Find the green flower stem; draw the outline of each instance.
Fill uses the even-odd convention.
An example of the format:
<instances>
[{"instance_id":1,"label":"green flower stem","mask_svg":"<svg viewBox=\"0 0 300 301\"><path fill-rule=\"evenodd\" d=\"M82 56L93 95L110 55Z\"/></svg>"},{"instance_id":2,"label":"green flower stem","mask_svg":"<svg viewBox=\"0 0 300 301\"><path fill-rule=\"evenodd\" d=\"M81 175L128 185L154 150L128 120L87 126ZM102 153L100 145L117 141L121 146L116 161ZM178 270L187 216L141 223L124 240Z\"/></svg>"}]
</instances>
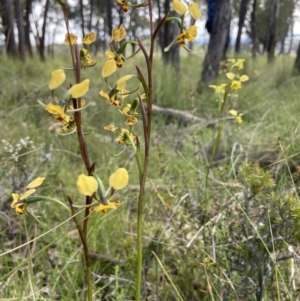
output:
<instances>
[{"instance_id":1,"label":"green flower stem","mask_svg":"<svg viewBox=\"0 0 300 301\"><path fill-rule=\"evenodd\" d=\"M71 214L71 211L69 207L67 206L62 202L56 199L49 197L40 196L36 196L34 197L29 197L26 201L27 204L30 204L35 203L41 201L49 201L57 204L61 206L65 209Z\"/></svg>"},{"instance_id":2,"label":"green flower stem","mask_svg":"<svg viewBox=\"0 0 300 301\"><path fill-rule=\"evenodd\" d=\"M214 159L219 147L222 133L222 126L223 126L221 118L224 110L228 94L228 88L227 86L223 99L219 101L218 114L218 120L217 127L216 131L211 155L209 159L208 165L206 169L205 182L205 194L204 192L205 200L205 204L207 208L210 206L208 193L208 189L209 173Z\"/></svg>"},{"instance_id":3,"label":"green flower stem","mask_svg":"<svg viewBox=\"0 0 300 301\"><path fill-rule=\"evenodd\" d=\"M143 252L142 236L143 224L143 209L145 198L145 187L147 176L149 164L150 145L151 131L152 103L153 90L152 83L152 74L153 58L154 50L155 34L157 31L154 32L153 25L153 12L152 1L150 0L148 2L149 14L150 34L151 38L149 56L141 41L137 38L138 43L146 61L148 77L147 88L145 89L147 105L147 109L146 120L143 119L144 127L144 137L145 143L143 168L142 175L140 172L140 190L138 203L137 218L137 264L136 285L136 289L135 300L140 301L141 299L142 270Z\"/></svg>"}]
</instances>

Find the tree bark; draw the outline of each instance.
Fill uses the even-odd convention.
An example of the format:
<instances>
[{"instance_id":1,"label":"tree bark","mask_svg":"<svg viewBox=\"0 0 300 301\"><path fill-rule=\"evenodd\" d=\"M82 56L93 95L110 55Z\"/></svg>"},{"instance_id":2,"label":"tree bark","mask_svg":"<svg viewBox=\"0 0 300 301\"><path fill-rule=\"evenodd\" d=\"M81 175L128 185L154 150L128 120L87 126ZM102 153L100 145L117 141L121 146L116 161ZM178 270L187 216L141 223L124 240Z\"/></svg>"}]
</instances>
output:
<instances>
[{"instance_id":1,"label":"tree bark","mask_svg":"<svg viewBox=\"0 0 300 301\"><path fill-rule=\"evenodd\" d=\"M252 58L256 59L256 55L258 48L258 41L256 27L256 16L257 4L257 0L253 0L251 16L251 28L252 46Z\"/></svg>"},{"instance_id":2,"label":"tree bark","mask_svg":"<svg viewBox=\"0 0 300 301\"><path fill-rule=\"evenodd\" d=\"M288 56L291 52L293 47L294 37L294 18L295 17L291 16L290 34L291 38L290 37L289 47L287 52Z\"/></svg>"},{"instance_id":3,"label":"tree bark","mask_svg":"<svg viewBox=\"0 0 300 301\"><path fill-rule=\"evenodd\" d=\"M88 22L88 31L91 32L92 30L92 21L93 17L94 5L94 1L92 0L90 0L90 14Z\"/></svg>"},{"instance_id":4,"label":"tree bark","mask_svg":"<svg viewBox=\"0 0 300 301\"><path fill-rule=\"evenodd\" d=\"M18 54L18 53L15 40L14 31L14 21L13 17L11 4L11 0L1 0L0 3L2 7L1 18L2 16L2 25L4 29L5 40L6 44L6 50L7 54L9 54L17 58Z\"/></svg>"},{"instance_id":5,"label":"tree bark","mask_svg":"<svg viewBox=\"0 0 300 301\"><path fill-rule=\"evenodd\" d=\"M24 22L25 20L24 29L24 37L26 45L26 47L30 57L33 57L32 46L31 47L30 36L30 30L31 32L30 25L30 15L32 11L32 0L26 0L25 7L25 13Z\"/></svg>"},{"instance_id":6,"label":"tree bark","mask_svg":"<svg viewBox=\"0 0 300 301\"><path fill-rule=\"evenodd\" d=\"M42 29L42 33L40 37L39 38L39 52L41 61L45 61L45 38L46 32L47 18L49 9L50 1L51 0L46 0L45 6L44 9L44 13Z\"/></svg>"},{"instance_id":7,"label":"tree bark","mask_svg":"<svg viewBox=\"0 0 300 301\"><path fill-rule=\"evenodd\" d=\"M18 46L20 58L23 62L25 59L25 42L24 27L23 16L23 12L20 0L16 0L14 1L15 7L15 13L18 31Z\"/></svg>"},{"instance_id":8,"label":"tree bark","mask_svg":"<svg viewBox=\"0 0 300 301\"><path fill-rule=\"evenodd\" d=\"M236 41L235 48L235 53L237 54L240 52L241 42L242 29L243 29L246 16L247 12L247 8L248 6L249 0L242 0L240 5L239 16L238 29Z\"/></svg>"},{"instance_id":9,"label":"tree bark","mask_svg":"<svg viewBox=\"0 0 300 301\"><path fill-rule=\"evenodd\" d=\"M277 39L277 26L279 15L279 10L280 0L273 0L272 9L272 13L270 26L269 31L267 48L268 56L268 62L270 63L274 61L275 57L275 51Z\"/></svg>"},{"instance_id":10,"label":"tree bark","mask_svg":"<svg viewBox=\"0 0 300 301\"><path fill-rule=\"evenodd\" d=\"M167 64L171 64L173 66L178 69L180 64L179 47L180 46L176 43L172 46L170 50L166 52L164 50L173 40L179 33L179 29L177 24L173 21L169 22L165 22L161 29L159 33L159 43L161 50L163 62ZM164 15L170 12L170 0L166 0L165 2L164 0ZM159 9L159 17L158 22L160 22L161 18L161 9ZM158 1L158 5L160 8L160 1Z\"/></svg>"},{"instance_id":11,"label":"tree bark","mask_svg":"<svg viewBox=\"0 0 300 301\"><path fill-rule=\"evenodd\" d=\"M297 49L297 54L294 66L294 72L299 74L300 72L300 44L299 42L298 51Z\"/></svg>"},{"instance_id":12,"label":"tree bark","mask_svg":"<svg viewBox=\"0 0 300 301\"><path fill-rule=\"evenodd\" d=\"M106 3L106 16L107 28L107 32L109 36L111 36L113 28L112 15L112 5L111 0L107 0Z\"/></svg>"},{"instance_id":13,"label":"tree bark","mask_svg":"<svg viewBox=\"0 0 300 301\"><path fill-rule=\"evenodd\" d=\"M84 18L83 5L83 0L81 0L79 1L80 7L79 5L80 10L81 24L82 37L86 36L85 35L85 22Z\"/></svg>"},{"instance_id":14,"label":"tree bark","mask_svg":"<svg viewBox=\"0 0 300 301\"><path fill-rule=\"evenodd\" d=\"M208 48L204 61L203 66L201 77L199 84L199 91L201 91L203 83L206 84L210 84L214 83L217 77L219 70L219 66L224 50L228 37L229 26L230 22L230 0L217 0L214 13L214 18L212 31L210 37Z\"/></svg>"}]
</instances>

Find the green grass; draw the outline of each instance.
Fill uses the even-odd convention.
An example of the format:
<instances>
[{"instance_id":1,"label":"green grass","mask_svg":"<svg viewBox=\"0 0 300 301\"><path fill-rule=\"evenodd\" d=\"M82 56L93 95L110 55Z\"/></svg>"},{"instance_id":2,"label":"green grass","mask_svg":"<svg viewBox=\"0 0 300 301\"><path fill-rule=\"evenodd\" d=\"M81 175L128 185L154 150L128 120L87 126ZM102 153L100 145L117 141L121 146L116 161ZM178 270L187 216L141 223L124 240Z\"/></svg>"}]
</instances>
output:
<instances>
[{"instance_id":1,"label":"green grass","mask_svg":"<svg viewBox=\"0 0 300 301\"><path fill-rule=\"evenodd\" d=\"M254 62L246 54L245 73L251 78L243 86L231 107L243 113L243 122L239 131L233 121L225 121L221 147L218 154L223 159L215 163L211 171L209 183L209 209L204 204L205 172L215 127L206 128L196 124L184 126L160 116L153 117L152 147L144 217L144 300L154 300L156 295L161 300L178 300L177 294L167 276L169 276L184 300L255 300L259 281L263 278L263 300L296 300L298 295L293 286L298 287L299 262L290 259L275 261L293 253L288 251L289 246L296 250L299 244L299 228L300 206L297 193L299 157L299 97L300 77L292 76L293 58L279 56L272 66L267 65L266 58L260 57ZM1 231L0 242L1 253L9 252L1 258L1 300L84 300L84 266L78 235L72 221L64 222L68 217L68 213L49 203L39 203L31 208L44 224L38 224L28 216L17 217L10 207L10 193L22 184L26 185L31 177L46 176L45 182L38 190L39 194L54 197L66 202L66 194L78 203L83 201L76 189L77 175L84 171L75 136L59 137L53 118L37 102L37 98L47 104L50 98L47 86L51 71L60 66L68 66L70 62L59 59L42 64L35 60L22 63L1 57L0 78L2 85L0 96L0 117L1 137L14 145L22 138L29 136L38 149L14 162L0 144ZM138 192L138 173L132 152L129 148L120 156L114 156L123 149L115 141L115 137L102 128L109 123L120 124L124 119L98 95L99 91L107 89L101 75L103 59L99 58L98 66L84 71L83 78L91 78L91 88L85 99L94 104L83 113L84 128L96 132L87 138L91 159L96 162L96 169L107 187L109 175L120 165L130 170L130 186L118 194L122 204L117 210L105 215L99 214L91 217L89 232L90 251L102 255L92 259L95 300L134 300L134 290L136 250L136 216ZM200 94L196 93L202 59L196 56L182 57L180 73L156 59L154 73L154 104L193 112L196 116L213 120L217 118L217 104L212 89L207 89ZM259 193L252 197L249 192L253 179L242 174L240 167L244 159L259 165L274 179L275 187L268 187L256 168L249 171L261 185ZM121 75L134 73L134 63L144 69L142 57L133 62L128 61L119 73L110 79L111 84ZM167 274L161 269L151 251L158 256ZM189 248L186 247L198 230L198 234ZM51 160L42 160L46 154L51 154ZM225 75L220 75L219 82L225 81ZM113 267L119 262L118 273ZM138 133L141 137L142 129L139 125ZM71 72L67 80L72 82ZM289 169L295 173L292 179Z\"/></svg>"}]
</instances>

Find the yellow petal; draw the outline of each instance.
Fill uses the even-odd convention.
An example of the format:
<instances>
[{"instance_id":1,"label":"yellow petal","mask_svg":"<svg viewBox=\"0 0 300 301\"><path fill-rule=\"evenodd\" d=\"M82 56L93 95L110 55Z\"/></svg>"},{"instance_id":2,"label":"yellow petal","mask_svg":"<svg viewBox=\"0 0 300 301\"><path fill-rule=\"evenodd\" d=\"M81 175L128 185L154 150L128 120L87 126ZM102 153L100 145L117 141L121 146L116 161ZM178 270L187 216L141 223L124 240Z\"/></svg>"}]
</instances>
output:
<instances>
[{"instance_id":1,"label":"yellow petal","mask_svg":"<svg viewBox=\"0 0 300 301\"><path fill-rule=\"evenodd\" d=\"M31 189L27 190L24 194L22 194L19 200L22 201L20 200L24 200L28 198L28 197L36 192L36 189Z\"/></svg>"},{"instance_id":2,"label":"yellow petal","mask_svg":"<svg viewBox=\"0 0 300 301\"><path fill-rule=\"evenodd\" d=\"M232 58L233 59L229 59L226 61L233 63L237 62L236 61L236 60Z\"/></svg>"},{"instance_id":3,"label":"yellow petal","mask_svg":"<svg viewBox=\"0 0 300 301\"><path fill-rule=\"evenodd\" d=\"M201 16L200 8L199 7L198 3L193 2L191 3L190 4L188 8L189 12L194 19L196 20L200 18Z\"/></svg>"},{"instance_id":4,"label":"yellow petal","mask_svg":"<svg viewBox=\"0 0 300 301\"><path fill-rule=\"evenodd\" d=\"M106 52L106 60L114 59L115 57L115 56L114 52L110 51Z\"/></svg>"},{"instance_id":5,"label":"yellow petal","mask_svg":"<svg viewBox=\"0 0 300 301\"><path fill-rule=\"evenodd\" d=\"M241 83L242 82L246 82L245 81L249 80L249 77L246 75L242 75L240 78Z\"/></svg>"},{"instance_id":6,"label":"yellow petal","mask_svg":"<svg viewBox=\"0 0 300 301\"><path fill-rule=\"evenodd\" d=\"M183 15L187 12L187 8L186 5L181 2L182 1L177 0L173 0L173 7L176 12L181 15Z\"/></svg>"},{"instance_id":7,"label":"yellow petal","mask_svg":"<svg viewBox=\"0 0 300 301\"><path fill-rule=\"evenodd\" d=\"M103 69L102 70L102 76L105 77L103 78L108 77L115 72L117 68L116 63L114 59L109 59L104 65Z\"/></svg>"},{"instance_id":8,"label":"yellow petal","mask_svg":"<svg viewBox=\"0 0 300 301\"><path fill-rule=\"evenodd\" d=\"M11 208L15 208L16 206L16 204L19 200L19 194L15 193L12 193L12 196L13 200L11 204Z\"/></svg>"},{"instance_id":9,"label":"yellow petal","mask_svg":"<svg viewBox=\"0 0 300 301\"><path fill-rule=\"evenodd\" d=\"M121 24L119 28L114 28L112 32L112 36L110 42L114 41L114 39L117 43L118 42L122 41L125 37L126 35L126 31L123 24Z\"/></svg>"},{"instance_id":10,"label":"yellow petal","mask_svg":"<svg viewBox=\"0 0 300 301\"><path fill-rule=\"evenodd\" d=\"M97 187L98 189L98 184L95 178L91 176L87 176L83 174L82 174L78 176L77 183L77 187L80 193L86 196L92 196L95 191L96 193Z\"/></svg>"},{"instance_id":11,"label":"yellow petal","mask_svg":"<svg viewBox=\"0 0 300 301\"><path fill-rule=\"evenodd\" d=\"M101 211L105 213L106 213L108 209L115 209L119 206L120 202L121 201L114 201L112 202L108 202L108 204L107 205L99 204L98 206L94 207L93 206L90 210L90 212L97 212Z\"/></svg>"},{"instance_id":12,"label":"yellow petal","mask_svg":"<svg viewBox=\"0 0 300 301\"><path fill-rule=\"evenodd\" d=\"M185 34L187 36L191 35L194 39L195 38L197 37L197 27L194 25L192 25L187 31ZM185 38L188 39L188 37Z\"/></svg>"},{"instance_id":13,"label":"yellow petal","mask_svg":"<svg viewBox=\"0 0 300 301\"><path fill-rule=\"evenodd\" d=\"M129 178L128 171L124 168L119 168L110 176L109 181L109 185L115 189L115 190L119 190L127 186Z\"/></svg>"},{"instance_id":14,"label":"yellow petal","mask_svg":"<svg viewBox=\"0 0 300 301\"><path fill-rule=\"evenodd\" d=\"M127 81L133 77L135 75L127 75L122 77L117 81L116 85L116 89L120 91L125 89L126 85L126 81Z\"/></svg>"},{"instance_id":15,"label":"yellow petal","mask_svg":"<svg viewBox=\"0 0 300 301\"><path fill-rule=\"evenodd\" d=\"M230 87L234 90L242 89L241 88L241 82L236 80L233 80L231 83Z\"/></svg>"},{"instance_id":16,"label":"yellow petal","mask_svg":"<svg viewBox=\"0 0 300 301\"><path fill-rule=\"evenodd\" d=\"M239 124L241 124L243 121L241 116L244 114L238 114L240 115L236 117L236 122Z\"/></svg>"},{"instance_id":17,"label":"yellow petal","mask_svg":"<svg viewBox=\"0 0 300 301\"><path fill-rule=\"evenodd\" d=\"M133 116L129 117L125 123L126 124L130 126L131 126L137 123L138 121L139 120L135 117L131 117Z\"/></svg>"},{"instance_id":18,"label":"yellow petal","mask_svg":"<svg viewBox=\"0 0 300 301\"><path fill-rule=\"evenodd\" d=\"M74 45L77 41L77 36L74 34L72 33L68 34L68 32L65 36L65 38L64 43L68 45L71 45L69 44Z\"/></svg>"},{"instance_id":19,"label":"yellow petal","mask_svg":"<svg viewBox=\"0 0 300 301\"><path fill-rule=\"evenodd\" d=\"M84 38L83 39L83 43L87 45L91 44L92 43L96 40L96 34L93 32L89 32L91 33L86 34Z\"/></svg>"},{"instance_id":20,"label":"yellow petal","mask_svg":"<svg viewBox=\"0 0 300 301\"><path fill-rule=\"evenodd\" d=\"M79 98L83 96L87 93L89 89L90 81L89 79L86 79L81 82L82 83L76 84L69 89L70 95L71 93L72 98Z\"/></svg>"},{"instance_id":21,"label":"yellow petal","mask_svg":"<svg viewBox=\"0 0 300 301\"><path fill-rule=\"evenodd\" d=\"M229 110L229 113L232 115L236 117L237 115L237 111L232 109L233 110Z\"/></svg>"},{"instance_id":22,"label":"yellow petal","mask_svg":"<svg viewBox=\"0 0 300 301\"><path fill-rule=\"evenodd\" d=\"M112 125L108 125L103 128L106 130L108 130L113 132L117 130L119 128L117 127Z\"/></svg>"},{"instance_id":23,"label":"yellow petal","mask_svg":"<svg viewBox=\"0 0 300 301\"><path fill-rule=\"evenodd\" d=\"M37 178L28 184L27 189L30 189L38 187L42 184L45 178L46 177L39 177Z\"/></svg>"},{"instance_id":24,"label":"yellow petal","mask_svg":"<svg viewBox=\"0 0 300 301\"><path fill-rule=\"evenodd\" d=\"M110 99L109 94L105 92L102 90L99 92L100 96L101 96L105 98L109 101L110 101Z\"/></svg>"},{"instance_id":25,"label":"yellow petal","mask_svg":"<svg viewBox=\"0 0 300 301\"><path fill-rule=\"evenodd\" d=\"M226 73L227 78L230 78L228 79L233 80L235 78L235 74L231 72L227 72L229 73Z\"/></svg>"},{"instance_id":26,"label":"yellow petal","mask_svg":"<svg viewBox=\"0 0 300 301\"><path fill-rule=\"evenodd\" d=\"M48 85L49 89L52 90L56 89L58 87L65 81L66 77L65 73L63 69L55 69L51 74L51 79Z\"/></svg>"},{"instance_id":27,"label":"yellow petal","mask_svg":"<svg viewBox=\"0 0 300 301\"><path fill-rule=\"evenodd\" d=\"M25 208L26 208L25 204L18 204L17 206L16 204L15 210L18 215L20 215L24 213L25 212Z\"/></svg>"},{"instance_id":28,"label":"yellow petal","mask_svg":"<svg viewBox=\"0 0 300 301\"><path fill-rule=\"evenodd\" d=\"M57 115L64 116L64 112L63 108L58 105L55 105L51 103L48 103L45 108L45 110L46 110L51 114Z\"/></svg>"}]
</instances>

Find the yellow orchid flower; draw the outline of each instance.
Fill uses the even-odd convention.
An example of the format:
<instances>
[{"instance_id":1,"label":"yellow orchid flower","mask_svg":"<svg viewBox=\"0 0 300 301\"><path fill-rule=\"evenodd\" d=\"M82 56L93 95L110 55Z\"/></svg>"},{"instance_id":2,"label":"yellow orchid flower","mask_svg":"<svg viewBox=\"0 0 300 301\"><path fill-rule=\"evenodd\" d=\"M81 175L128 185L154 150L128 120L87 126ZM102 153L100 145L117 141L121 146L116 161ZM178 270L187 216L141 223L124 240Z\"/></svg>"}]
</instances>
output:
<instances>
[{"instance_id":1,"label":"yellow orchid flower","mask_svg":"<svg viewBox=\"0 0 300 301\"><path fill-rule=\"evenodd\" d=\"M106 53L106 62L102 70L102 75L104 78L108 77L114 73L117 69L118 68L122 68L123 64L123 63L125 60L123 56L118 54L111 51L110 51Z\"/></svg>"},{"instance_id":2,"label":"yellow orchid flower","mask_svg":"<svg viewBox=\"0 0 300 301\"><path fill-rule=\"evenodd\" d=\"M117 0L117 3L121 4L122 8L122 10L125 14L128 10L128 0Z\"/></svg>"},{"instance_id":3,"label":"yellow orchid flower","mask_svg":"<svg viewBox=\"0 0 300 301\"><path fill-rule=\"evenodd\" d=\"M234 68L234 67L238 69L236 70L240 70L244 69L244 63L245 59L228 59L229 63L230 62L234 64L230 67Z\"/></svg>"},{"instance_id":4,"label":"yellow orchid flower","mask_svg":"<svg viewBox=\"0 0 300 301\"><path fill-rule=\"evenodd\" d=\"M74 119L70 116L66 114L65 115L64 107L58 106L60 105L55 105L51 103L48 103L45 108L49 113L55 115L57 121L62 121L69 122L73 120Z\"/></svg>"},{"instance_id":5,"label":"yellow orchid flower","mask_svg":"<svg viewBox=\"0 0 300 301\"><path fill-rule=\"evenodd\" d=\"M91 33L86 34L84 38L83 39L83 43L87 45L89 45L95 41L96 39L96 34L93 32L89 32Z\"/></svg>"},{"instance_id":6,"label":"yellow orchid flower","mask_svg":"<svg viewBox=\"0 0 300 301\"><path fill-rule=\"evenodd\" d=\"M125 123L126 124L130 126L132 126L138 122L138 119L135 117L132 116L128 117L128 118Z\"/></svg>"},{"instance_id":7,"label":"yellow orchid flower","mask_svg":"<svg viewBox=\"0 0 300 301\"><path fill-rule=\"evenodd\" d=\"M195 42L194 41L197 36L197 27L194 25L193 25L187 30L182 30L182 32L176 38L180 46L184 46L185 44L185 40L187 40L191 42Z\"/></svg>"},{"instance_id":8,"label":"yellow orchid flower","mask_svg":"<svg viewBox=\"0 0 300 301\"><path fill-rule=\"evenodd\" d=\"M48 86L50 90L53 90L60 86L65 80L66 79L66 75L63 69L57 69L53 71L52 70L51 77L50 81L48 85Z\"/></svg>"},{"instance_id":9,"label":"yellow orchid flower","mask_svg":"<svg viewBox=\"0 0 300 301\"><path fill-rule=\"evenodd\" d=\"M114 106L121 107L122 105L121 103L117 98L118 91L117 90L113 90L109 93L107 93L102 90L98 93L107 100L108 100L111 105Z\"/></svg>"},{"instance_id":10,"label":"yellow orchid flower","mask_svg":"<svg viewBox=\"0 0 300 301\"><path fill-rule=\"evenodd\" d=\"M88 92L90 83L90 79L85 79L80 83L73 85L69 90L70 95L71 93L72 98L79 98L83 96Z\"/></svg>"},{"instance_id":11,"label":"yellow orchid flower","mask_svg":"<svg viewBox=\"0 0 300 301\"><path fill-rule=\"evenodd\" d=\"M38 177L27 185L26 190L23 194L13 193L12 194L12 198L13 200L11 204L11 208L14 208L17 214L19 215L24 213L26 209L27 204L26 204L25 200L30 196L36 192L36 190L35 188L39 187L43 182L45 178L43 177Z\"/></svg>"},{"instance_id":12,"label":"yellow orchid flower","mask_svg":"<svg viewBox=\"0 0 300 301\"><path fill-rule=\"evenodd\" d=\"M114 41L118 42L122 41L125 37L126 36L126 32L125 28L123 24L121 24L118 29L118 27L117 27L113 29L111 38L109 42L110 42L110 43Z\"/></svg>"},{"instance_id":13,"label":"yellow orchid flower","mask_svg":"<svg viewBox=\"0 0 300 301\"><path fill-rule=\"evenodd\" d=\"M242 89L241 88L241 82L238 80L233 80L230 85L230 87L234 90Z\"/></svg>"},{"instance_id":14,"label":"yellow orchid flower","mask_svg":"<svg viewBox=\"0 0 300 301\"><path fill-rule=\"evenodd\" d=\"M88 51L88 50L83 48L83 49L80 50L80 56L81 66L82 68L92 66L96 64L97 63L93 61L89 52Z\"/></svg>"},{"instance_id":15,"label":"yellow orchid flower","mask_svg":"<svg viewBox=\"0 0 300 301\"><path fill-rule=\"evenodd\" d=\"M242 118L243 114L240 113L239 115L238 112L235 110L229 110L229 113L234 116L237 123L239 126L242 122Z\"/></svg>"},{"instance_id":16,"label":"yellow orchid flower","mask_svg":"<svg viewBox=\"0 0 300 301\"><path fill-rule=\"evenodd\" d=\"M209 87L214 89L216 94L225 94L225 87L228 85L224 84L222 84L218 86L216 85L209 85Z\"/></svg>"},{"instance_id":17,"label":"yellow orchid flower","mask_svg":"<svg viewBox=\"0 0 300 301\"><path fill-rule=\"evenodd\" d=\"M108 125L104 127L105 130L112 131L113 132L117 130L119 128L117 127L112 125Z\"/></svg>"},{"instance_id":18,"label":"yellow orchid flower","mask_svg":"<svg viewBox=\"0 0 300 301\"><path fill-rule=\"evenodd\" d=\"M129 132L129 130L127 129L122 128L120 134L119 132L119 137L118 144L123 144L123 143L127 144L131 144L130 138L132 141L136 140L136 136Z\"/></svg>"},{"instance_id":19,"label":"yellow orchid flower","mask_svg":"<svg viewBox=\"0 0 300 301\"><path fill-rule=\"evenodd\" d=\"M68 32L65 36L65 38L64 43L68 45L71 45L69 44L73 45L77 42L77 38L79 38L74 34L72 33L68 34Z\"/></svg>"},{"instance_id":20,"label":"yellow orchid flower","mask_svg":"<svg viewBox=\"0 0 300 301\"><path fill-rule=\"evenodd\" d=\"M109 189L105 194L104 189L104 187L102 187L103 192L99 192L104 198L105 199L107 198L107 194L110 193L113 195L114 191L122 189L127 186L129 179L128 171L124 168L118 168L114 173L110 175L109 180L109 184L112 189L113 190ZM102 201L99 205L90 208L90 213L102 211L104 213L106 213L108 209L116 209L120 203L120 201L119 200L115 201L106 200L104 204ZM93 175L97 178L98 178L98 182L103 182L99 179L97 175ZM99 195L100 196L100 200L101 200L101 196Z\"/></svg>"},{"instance_id":21,"label":"yellow orchid flower","mask_svg":"<svg viewBox=\"0 0 300 301\"><path fill-rule=\"evenodd\" d=\"M226 74L227 78L228 78L232 81L230 85L230 87L234 90L242 89L240 88L242 87L241 83L246 81L250 79L249 78L247 75L244 75L240 76L235 74L231 72L227 73Z\"/></svg>"},{"instance_id":22,"label":"yellow orchid flower","mask_svg":"<svg viewBox=\"0 0 300 301\"><path fill-rule=\"evenodd\" d=\"M65 115L64 107L58 106L60 105L55 105L51 103L48 103L45 108L49 113L55 115L56 120L63 123L61 130L62 131L66 131L75 126L73 117L66 114Z\"/></svg>"}]
</instances>

